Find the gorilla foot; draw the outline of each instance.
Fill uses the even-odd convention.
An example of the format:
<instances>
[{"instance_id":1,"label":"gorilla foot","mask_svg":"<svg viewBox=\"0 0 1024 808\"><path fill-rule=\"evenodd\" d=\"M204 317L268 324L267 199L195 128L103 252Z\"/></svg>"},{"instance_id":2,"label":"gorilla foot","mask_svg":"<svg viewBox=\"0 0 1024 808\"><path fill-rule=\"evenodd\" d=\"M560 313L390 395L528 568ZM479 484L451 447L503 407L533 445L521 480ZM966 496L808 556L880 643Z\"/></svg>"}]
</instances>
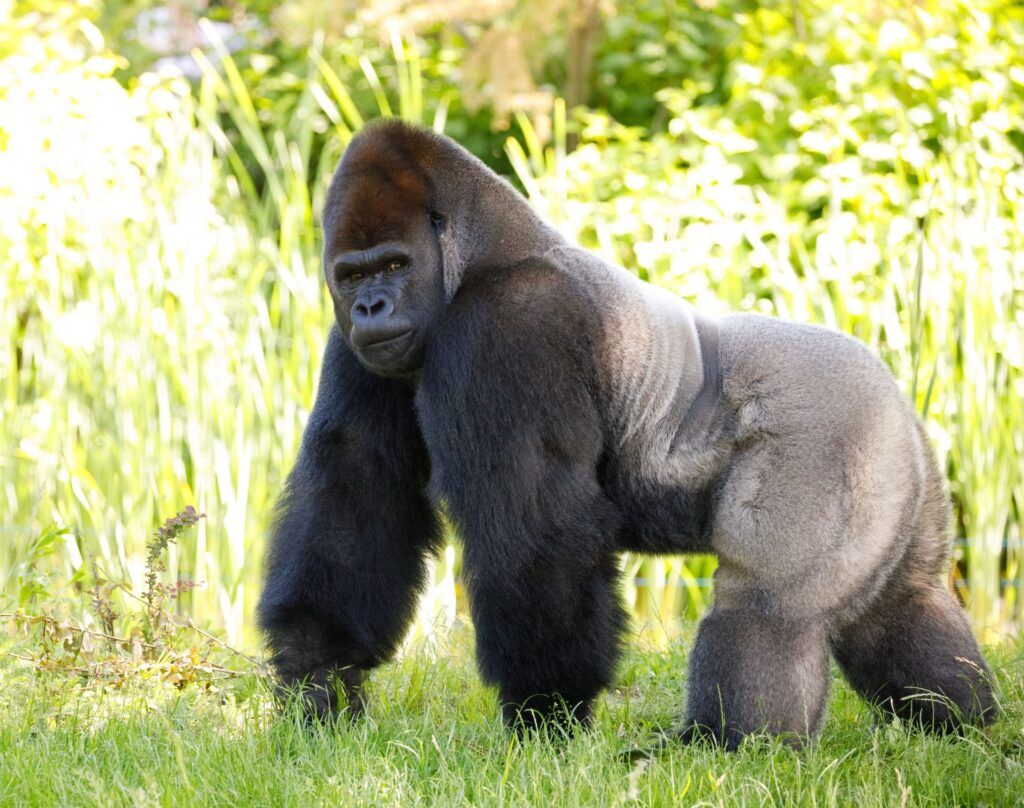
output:
<instances>
[{"instance_id":1,"label":"gorilla foot","mask_svg":"<svg viewBox=\"0 0 1024 808\"><path fill-rule=\"evenodd\" d=\"M520 737L546 728L554 735L573 736L577 730L589 727L592 719L589 701L572 705L557 696L534 696L520 703L506 703L502 705L502 714L505 725Z\"/></svg>"},{"instance_id":2,"label":"gorilla foot","mask_svg":"<svg viewBox=\"0 0 1024 808\"><path fill-rule=\"evenodd\" d=\"M894 715L924 729L941 733L957 733L972 725L988 725L997 718L998 708L992 674L982 657L965 614L952 594L941 587L929 587L906 595L901 599L883 599L856 623L843 629L832 640L833 652L844 675L861 696L884 715Z\"/></svg>"},{"instance_id":3,"label":"gorilla foot","mask_svg":"<svg viewBox=\"0 0 1024 808\"><path fill-rule=\"evenodd\" d=\"M299 684L283 684L278 687L278 694L282 701L294 698L298 699L305 719L308 724L319 723L330 724L342 718L355 719L362 715L365 709L365 701L362 686L366 675L365 671L355 668L346 668L316 671Z\"/></svg>"},{"instance_id":4,"label":"gorilla foot","mask_svg":"<svg viewBox=\"0 0 1024 808\"><path fill-rule=\"evenodd\" d=\"M690 724L676 732L674 736L666 739L666 745L674 741L683 745L706 744L721 748L726 751L736 751L747 738L757 738L765 741L775 739L794 749L801 749L814 739L813 735L793 731L783 732L773 732L766 726L758 731L745 731L729 726L716 728L695 724Z\"/></svg>"}]
</instances>

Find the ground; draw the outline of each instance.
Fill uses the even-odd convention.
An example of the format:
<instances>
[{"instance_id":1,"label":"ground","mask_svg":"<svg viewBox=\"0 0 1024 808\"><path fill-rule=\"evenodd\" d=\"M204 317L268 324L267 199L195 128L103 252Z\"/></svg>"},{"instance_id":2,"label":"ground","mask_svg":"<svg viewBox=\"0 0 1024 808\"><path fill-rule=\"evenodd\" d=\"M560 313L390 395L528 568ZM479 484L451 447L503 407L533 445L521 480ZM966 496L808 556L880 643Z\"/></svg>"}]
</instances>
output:
<instances>
[{"instance_id":1,"label":"ground","mask_svg":"<svg viewBox=\"0 0 1024 808\"><path fill-rule=\"evenodd\" d=\"M614 805L622 803L740 805L1020 805L1024 794L1024 643L987 649L1002 690L1003 719L987 732L971 731L966 738L929 737L894 723L878 722L835 673L829 718L818 744L799 752L765 739L750 741L734 755L705 747L676 747L648 762L630 763L622 753L650 740L659 727L670 727L682 704L688 641L680 640L664 651L631 650L620 670L618 687L607 693L596 712L594 730L570 741L534 737L523 742L512 740L500 724L495 697L475 676L468 635L437 652L415 651L372 676L369 713L355 724L309 731L291 714L281 718L271 709L264 683L250 674L205 689L192 684L181 690L164 682L109 688L32 670L19 660L0 657L0 805L352 805Z\"/></svg>"}]
</instances>

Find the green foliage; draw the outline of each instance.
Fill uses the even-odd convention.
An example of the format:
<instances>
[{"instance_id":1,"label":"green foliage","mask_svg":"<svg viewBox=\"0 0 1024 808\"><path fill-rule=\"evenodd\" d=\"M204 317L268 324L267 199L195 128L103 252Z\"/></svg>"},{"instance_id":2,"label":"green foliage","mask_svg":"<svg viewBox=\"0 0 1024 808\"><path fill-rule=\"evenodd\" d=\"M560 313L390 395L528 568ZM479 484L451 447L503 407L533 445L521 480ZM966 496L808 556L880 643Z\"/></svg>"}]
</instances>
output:
<instances>
[{"instance_id":1,"label":"green foliage","mask_svg":"<svg viewBox=\"0 0 1024 808\"><path fill-rule=\"evenodd\" d=\"M186 82L149 76L129 91L111 77L116 63L89 20L66 5L52 15L24 14L3 29L13 52L0 69L0 267L0 313L11 334L0 349L3 522L31 530L51 522L67 524L72 534L56 566L67 582L79 575L92 553L113 576L141 586L145 540L169 502L217 500L218 539L207 548L205 530L171 551L168 566L174 577L217 582L209 593L191 593L197 618L208 619L215 607L241 624L240 590L248 498L266 508L271 494L263 474L248 484L250 458L260 455L283 467L298 435L287 431L288 404L254 432L253 426L266 401L256 391L288 401L308 400L313 380L282 372L274 356L278 333L302 332L270 309L287 306L293 290L320 306L313 282L304 289L279 282L270 296L261 282L275 253L262 234L254 235L240 215L242 196L229 190L212 133L197 128L197 105ZM318 345L300 344L295 348L303 367L313 368ZM23 536L4 547L5 562L24 556ZM269 443L260 446L251 439L262 432ZM307 209L304 230L312 229Z\"/></svg>"},{"instance_id":2,"label":"green foliage","mask_svg":"<svg viewBox=\"0 0 1024 808\"><path fill-rule=\"evenodd\" d=\"M641 0L633 3L619 3L607 18L603 35L598 43L594 71L593 106L606 111L611 118L627 126L640 126L663 130L667 117L659 96L663 89L680 87L684 82L704 87L703 103L719 103L727 91L725 85L729 64L728 47L746 34L738 14L756 11L758 5L748 0L696 3L692 0Z\"/></svg>"},{"instance_id":3,"label":"green foliage","mask_svg":"<svg viewBox=\"0 0 1024 808\"><path fill-rule=\"evenodd\" d=\"M162 559L168 547L190 528L195 526L205 515L197 514L193 506L187 506L184 511L166 521L147 545L146 560L145 587L141 599L145 606L145 617L142 627L146 639L152 643L160 634L164 620L164 605L167 598L175 598L183 591L187 591L196 585L191 581L180 581L168 586L160 583L160 575L166 568ZM94 607L104 624L112 627L115 614L100 592L98 579L94 591Z\"/></svg>"},{"instance_id":4,"label":"green foliage","mask_svg":"<svg viewBox=\"0 0 1024 808\"><path fill-rule=\"evenodd\" d=\"M259 671L257 662L196 625L187 617L173 613L169 605L196 585L194 581L162 581L167 548L203 518L191 505L164 524L147 543L145 589L136 593L123 583L108 580L95 559L91 559L92 586L88 593L89 609L80 620L67 613L82 614L83 587L77 585L72 591L80 596L57 598L47 587L32 587L17 612L0 612L0 616L7 624L12 658L28 664L37 672L56 675L45 686L65 687L69 678L89 687L101 687L112 691L158 680L180 689L198 682L208 687L220 678L239 676L238 672L219 663L222 658L242 658L248 663L246 676ZM30 546L30 554L22 563L32 570L50 545L66 531L54 529L43 534ZM46 596L45 603L32 610L36 595ZM117 609L114 600L119 600L127 606Z\"/></svg>"},{"instance_id":5,"label":"green foliage","mask_svg":"<svg viewBox=\"0 0 1024 808\"><path fill-rule=\"evenodd\" d=\"M47 526L24 546L19 556L10 563L6 581L0 590L8 593L19 608L28 608L34 606L37 600L51 598L55 587L52 578L52 565L47 563L52 556L60 552L59 542L70 534L65 527L52 524Z\"/></svg>"},{"instance_id":6,"label":"green foliage","mask_svg":"<svg viewBox=\"0 0 1024 808\"><path fill-rule=\"evenodd\" d=\"M756 310L838 327L879 349L921 411L949 472L963 546L956 577L980 626L997 627L1024 620L1024 474L1020 458L1024 452L1024 243L1024 19L1015 3L826 4L810 0L776 6L739 1L619 4L607 18L595 59L592 110L553 110L553 140L544 143L526 116L503 152L485 111L470 114L456 82L468 48L462 32L431 29L421 39L383 41L352 23L341 37L311 34L309 48L291 44L267 31L233 54L209 26L196 81L146 71L134 45L110 51L145 2L0 4L0 298L0 450L1 598L25 609L68 591L80 609L93 558L110 579L144 591L146 541L168 509L190 501L210 517L166 550L169 579L206 582L175 600L180 611L224 627L231 640L255 645L248 618L259 587L263 542L272 502L298 446L331 313L321 282L317 221L330 173L353 131L372 116L396 114L444 129L500 169L509 166L534 203L573 237L711 311ZM705 604L714 561L628 559L626 597L659 633L678 614L696 618ZM450 622L463 604L454 578L459 556L448 552L419 625L427 633L438 614ZM578 129L579 148L565 148Z\"/></svg>"},{"instance_id":7,"label":"green foliage","mask_svg":"<svg viewBox=\"0 0 1024 808\"><path fill-rule=\"evenodd\" d=\"M466 615L453 546L438 559L415 633L438 641L373 674L368 718L355 726L309 732L292 712L276 720L259 664L234 648L257 645L251 627L266 526L312 402L319 357L332 316L320 277L318 217L331 170L353 131L372 116L396 114L445 129L498 169L510 168L535 205L572 237L712 312L749 309L834 326L877 348L922 413L949 475L962 537L954 580L987 637L1013 632L1024 619L1024 156L1024 13L1018 3L802 1L779 5L734 0L617 4L596 51L591 110L552 111L553 138L547 143L524 115L503 151L485 110L470 114L457 87L468 45L460 30L430 31L418 40L383 41L352 25L341 38L310 33L309 48L263 33L232 54L211 29L196 81L148 71L151 61L127 35L144 0L0 2L0 358L0 608L10 631L0 650L0 803L491 803L1010 804L1024 788L1024 678L1019 641L991 649L1005 717L991 729L954 742L876 720L840 681L820 744L800 753L760 738L730 756L700 746L627 768L618 756L673 724L681 704L686 653L672 619L700 616L715 560L627 558L625 594L639 620L619 681L597 708L594 732L562 746L548 737L510 744L491 694L472 672L469 632L433 633ZM188 509L160 528L163 513L191 501L206 515ZM225 2L214 7L227 20L245 5ZM634 650L648 640L668 647L664 655ZM276 3L249 5L271 21Z\"/></svg>"}]
</instances>

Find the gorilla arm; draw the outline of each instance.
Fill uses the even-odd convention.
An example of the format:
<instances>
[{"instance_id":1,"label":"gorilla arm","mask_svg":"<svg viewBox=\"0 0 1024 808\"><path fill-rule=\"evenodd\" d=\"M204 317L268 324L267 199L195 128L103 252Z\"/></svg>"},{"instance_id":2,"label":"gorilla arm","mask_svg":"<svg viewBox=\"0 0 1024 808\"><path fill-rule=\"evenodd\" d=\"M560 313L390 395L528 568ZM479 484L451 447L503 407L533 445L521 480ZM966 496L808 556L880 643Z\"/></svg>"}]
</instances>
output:
<instances>
[{"instance_id":1,"label":"gorilla arm","mask_svg":"<svg viewBox=\"0 0 1024 808\"><path fill-rule=\"evenodd\" d=\"M366 257L383 244L399 243L406 251L409 266L389 277L415 276L389 302L429 341L434 317L425 294L440 281L443 305L456 294L467 266L506 264L533 250L545 250L562 240L535 215L520 195L473 156L447 139L397 122L383 122L367 128L349 146L333 180L324 210L325 268L339 323L330 333L318 395L295 467L279 505L268 558L266 585L258 609L258 621L267 638L278 674L286 685L306 684L306 706L324 716L338 708L333 680L348 690L353 709L359 709L358 687L366 671L391 656L411 619L424 574L424 557L438 542L439 530L435 512L424 492L431 468L415 416L413 399L417 370L402 367L403 379L372 373L358 357L351 340L349 310L362 302L344 296L336 268L350 252ZM433 266L434 249L422 249L423 235L413 225L429 219L440 260ZM458 354L462 346L449 342L448 349Z\"/></svg>"},{"instance_id":2,"label":"gorilla arm","mask_svg":"<svg viewBox=\"0 0 1024 808\"><path fill-rule=\"evenodd\" d=\"M498 687L506 722L520 728L544 721L588 720L591 699L611 681L625 618L615 592L618 574L614 545L621 517L599 487L596 473L602 451L602 428L591 390L586 330L563 276L543 263L529 262L509 269L489 270L466 281L446 313L427 357L416 403L433 465L432 489L445 503L464 540L464 567L476 632L478 662L483 678Z\"/></svg>"},{"instance_id":3,"label":"gorilla arm","mask_svg":"<svg viewBox=\"0 0 1024 808\"><path fill-rule=\"evenodd\" d=\"M346 690L353 713L361 709L360 685L366 671L390 658L409 625L424 578L424 557L438 543L439 524L424 491L430 467L413 412L412 390L395 381L371 376L357 361L334 327L326 348L318 393L295 465L280 503L268 557L266 584L258 606L258 622L268 640L275 668L285 686L302 686L307 710L324 718L338 710L337 687Z\"/></svg>"}]
</instances>

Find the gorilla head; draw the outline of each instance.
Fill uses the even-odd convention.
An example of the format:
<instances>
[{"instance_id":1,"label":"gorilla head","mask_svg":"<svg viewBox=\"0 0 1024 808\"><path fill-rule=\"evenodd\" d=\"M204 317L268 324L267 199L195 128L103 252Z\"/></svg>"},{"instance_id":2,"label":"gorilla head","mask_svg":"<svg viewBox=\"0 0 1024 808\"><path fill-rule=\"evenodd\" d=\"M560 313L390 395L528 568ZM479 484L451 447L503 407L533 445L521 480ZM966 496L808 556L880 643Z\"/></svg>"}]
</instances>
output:
<instances>
[{"instance_id":1,"label":"gorilla head","mask_svg":"<svg viewBox=\"0 0 1024 808\"><path fill-rule=\"evenodd\" d=\"M382 149L379 140L360 139L346 153L332 183L326 207L324 264L326 277L340 331L364 366L379 376L407 376L422 366L425 343L443 308L445 296L440 238L445 218L435 210L430 183L421 166L400 152Z\"/></svg>"},{"instance_id":2,"label":"gorilla head","mask_svg":"<svg viewBox=\"0 0 1024 808\"><path fill-rule=\"evenodd\" d=\"M490 266L503 266L527 260L565 242L560 235L535 215L516 190L453 140L394 120L373 123L351 141L334 176L324 207L324 268L341 334L364 367L379 377L412 377L422 368L425 347L442 312L462 286L467 271Z\"/></svg>"}]
</instances>

